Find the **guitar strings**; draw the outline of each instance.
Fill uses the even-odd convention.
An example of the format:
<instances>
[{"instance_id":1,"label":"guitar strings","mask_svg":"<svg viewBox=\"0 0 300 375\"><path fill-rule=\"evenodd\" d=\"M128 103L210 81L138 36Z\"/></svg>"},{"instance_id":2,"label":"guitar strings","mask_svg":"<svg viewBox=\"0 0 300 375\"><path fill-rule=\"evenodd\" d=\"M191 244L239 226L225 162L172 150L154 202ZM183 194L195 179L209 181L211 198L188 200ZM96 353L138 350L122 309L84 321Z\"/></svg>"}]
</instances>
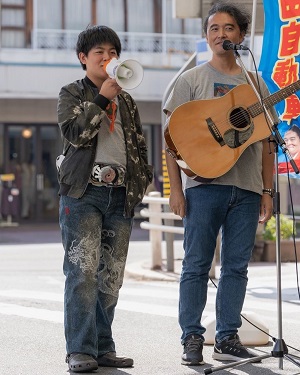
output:
<instances>
[{"instance_id":1,"label":"guitar strings","mask_svg":"<svg viewBox=\"0 0 300 375\"><path fill-rule=\"evenodd\" d=\"M228 119L224 121L217 122L217 126L223 128L224 125L226 130L227 127L228 129L228 123L232 124L235 128L238 128L238 130L242 130L246 127L251 124L251 121L252 117L249 113L249 111L248 111L243 108L244 113L237 113L230 116L228 116ZM246 126L242 127L242 126L245 122L247 123ZM248 114L246 115L245 116L245 111Z\"/></svg>"}]
</instances>

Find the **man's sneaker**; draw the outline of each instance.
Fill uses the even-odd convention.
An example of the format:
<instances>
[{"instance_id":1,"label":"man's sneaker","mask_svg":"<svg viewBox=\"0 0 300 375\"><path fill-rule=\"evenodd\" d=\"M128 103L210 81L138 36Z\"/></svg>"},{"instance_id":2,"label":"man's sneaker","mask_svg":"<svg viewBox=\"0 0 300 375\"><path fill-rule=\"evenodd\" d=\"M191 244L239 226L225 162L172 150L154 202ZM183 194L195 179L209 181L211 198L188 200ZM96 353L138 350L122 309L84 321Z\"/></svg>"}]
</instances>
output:
<instances>
[{"instance_id":1,"label":"man's sneaker","mask_svg":"<svg viewBox=\"0 0 300 375\"><path fill-rule=\"evenodd\" d=\"M183 345L184 345L184 350L183 352L181 364L186 365L195 366L204 364L202 352L203 350L203 342L202 338L198 335L194 334L192 334L188 336L187 337Z\"/></svg>"},{"instance_id":2,"label":"man's sneaker","mask_svg":"<svg viewBox=\"0 0 300 375\"><path fill-rule=\"evenodd\" d=\"M249 350L244 347L241 342L238 335L236 334L231 336L226 340L219 343L216 342L214 346L214 352L212 356L214 360L229 361L238 361L246 359L254 358L257 356ZM260 360L258 358L258 363Z\"/></svg>"}]
</instances>

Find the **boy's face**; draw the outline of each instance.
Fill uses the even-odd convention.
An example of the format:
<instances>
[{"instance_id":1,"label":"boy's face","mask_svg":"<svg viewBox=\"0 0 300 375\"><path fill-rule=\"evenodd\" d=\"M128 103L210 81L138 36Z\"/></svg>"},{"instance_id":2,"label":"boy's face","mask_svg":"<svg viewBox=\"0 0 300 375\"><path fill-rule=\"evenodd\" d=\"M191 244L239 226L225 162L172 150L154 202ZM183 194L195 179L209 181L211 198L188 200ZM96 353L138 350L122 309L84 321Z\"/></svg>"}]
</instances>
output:
<instances>
[{"instance_id":1,"label":"boy's face","mask_svg":"<svg viewBox=\"0 0 300 375\"><path fill-rule=\"evenodd\" d=\"M109 43L103 43L103 44L96 46L91 49L87 55L82 52L79 53L79 58L81 62L86 65L86 69L87 75L91 80L95 79L99 80L100 79L104 81L108 78L108 76L103 66L104 63L114 57L118 59L118 56L115 47Z\"/></svg>"},{"instance_id":2,"label":"boy's face","mask_svg":"<svg viewBox=\"0 0 300 375\"><path fill-rule=\"evenodd\" d=\"M243 41L244 37L243 33L241 33L240 29L236 21L232 16L227 13L215 13L209 18L208 23L207 29L206 36L207 41L213 53L218 54L223 54L229 52L224 50L222 45L224 40L229 40L235 44L239 44Z\"/></svg>"}]
</instances>

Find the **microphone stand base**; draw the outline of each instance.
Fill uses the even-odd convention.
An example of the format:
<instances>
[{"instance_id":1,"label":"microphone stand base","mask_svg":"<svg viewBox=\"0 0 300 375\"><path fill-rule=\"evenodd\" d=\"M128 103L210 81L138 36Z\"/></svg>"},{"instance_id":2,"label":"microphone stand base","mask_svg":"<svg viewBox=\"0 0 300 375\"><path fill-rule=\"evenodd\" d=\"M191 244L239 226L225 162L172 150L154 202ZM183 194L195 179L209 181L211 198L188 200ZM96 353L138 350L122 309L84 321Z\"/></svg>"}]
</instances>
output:
<instances>
[{"instance_id":1,"label":"microphone stand base","mask_svg":"<svg viewBox=\"0 0 300 375\"><path fill-rule=\"evenodd\" d=\"M280 358L284 358L288 360L297 366L300 367L300 362L295 359L300 359L299 357L288 354L288 350L286 345L283 339L277 339L275 342L273 349L270 353L267 353L263 355L235 362L231 362L227 364L216 367L212 367L204 370L204 374L209 374L222 370L229 368L233 368L239 366L249 363L255 363L260 362L264 359L271 358L271 357ZM282 365L280 368L282 369Z\"/></svg>"}]
</instances>

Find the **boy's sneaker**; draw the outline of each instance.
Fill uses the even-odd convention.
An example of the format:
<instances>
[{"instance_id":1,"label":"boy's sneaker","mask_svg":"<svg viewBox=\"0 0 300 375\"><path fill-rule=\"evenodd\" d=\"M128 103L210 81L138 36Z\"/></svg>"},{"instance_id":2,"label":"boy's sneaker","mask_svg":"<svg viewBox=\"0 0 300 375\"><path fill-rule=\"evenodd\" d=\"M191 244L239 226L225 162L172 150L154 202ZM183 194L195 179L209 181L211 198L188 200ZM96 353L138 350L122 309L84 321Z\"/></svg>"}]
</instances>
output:
<instances>
[{"instance_id":1,"label":"boy's sneaker","mask_svg":"<svg viewBox=\"0 0 300 375\"><path fill-rule=\"evenodd\" d=\"M219 343L216 342L214 346L214 352L212 356L214 360L231 361L238 361L246 359L254 358L257 356L249 350L244 347L241 342L238 335L236 334L231 336L226 340ZM256 361L260 362L260 358Z\"/></svg>"},{"instance_id":2,"label":"boy's sneaker","mask_svg":"<svg viewBox=\"0 0 300 375\"><path fill-rule=\"evenodd\" d=\"M188 336L187 337L183 345L184 345L184 350L183 352L181 364L186 365L195 366L202 365L204 364L202 352L203 350L203 341L201 337L200 336L195 334L192 334Z\"/></svg>"}]
</instances>

